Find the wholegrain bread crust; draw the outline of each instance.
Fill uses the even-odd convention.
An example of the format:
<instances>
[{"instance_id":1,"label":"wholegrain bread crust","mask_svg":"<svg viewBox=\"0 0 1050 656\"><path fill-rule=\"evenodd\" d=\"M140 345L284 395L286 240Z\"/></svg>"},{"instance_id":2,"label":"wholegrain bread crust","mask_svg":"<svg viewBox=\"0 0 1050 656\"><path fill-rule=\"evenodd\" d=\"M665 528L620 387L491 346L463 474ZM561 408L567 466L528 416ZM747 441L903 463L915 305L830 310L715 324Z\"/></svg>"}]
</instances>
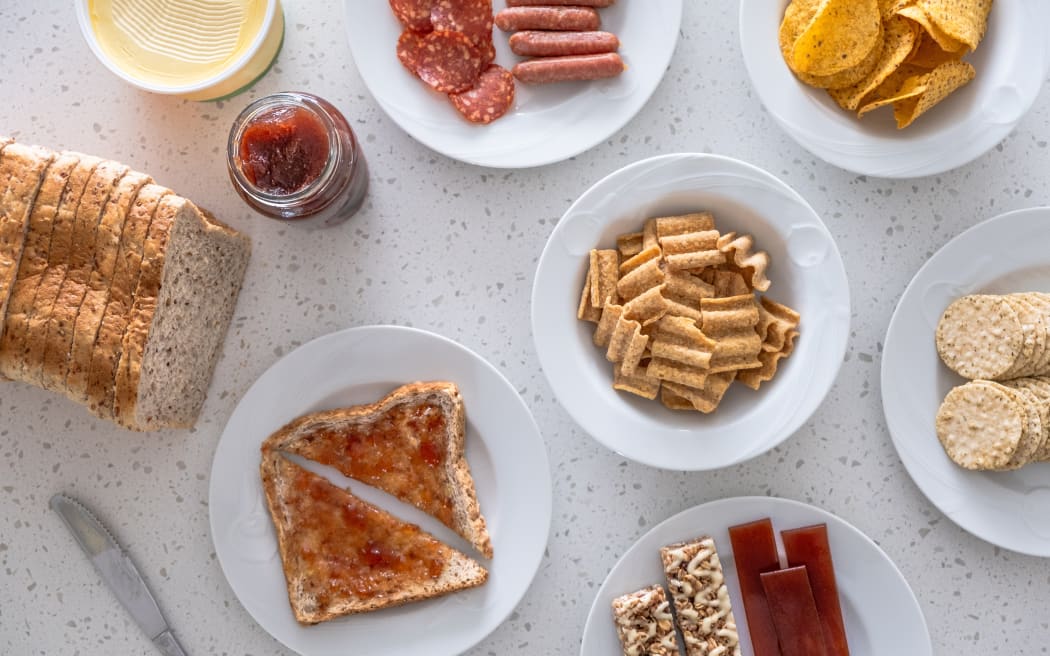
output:
<instances>
[{"instance_id":1,"label":"wholegrain bread crust","mask_svg":"<svg viewBox=\"0 0 1050 656\"><path fill-rule=\"evenodd\" d=\"M465 453L466 422L463 402L457 386L450 382L415 382L399 387L375 403L309 414L295 420L279 430L264 442L264 449L275 449L295 453L309 459L318 459L320 452L332 450L343 454L341 445L308 438L319 429L338 439L340 428L375 422L400 405L433 402L438 404L446 418L447 433L445 442L443 490L438 491L452 502L452 521L446 524L463 537L487 558L492 558L493 550L489 533L477 499L476 490ZM391 483L385 486L383 480L368 482L426 511L423 507L400 492L394 485L405 480L394 473ZM336 461L327 462L354 479L353 471ZM419 486L423 482L418 478L415 482Z\"/></svg>"},{"instance_id":2,"label":"wholegrain bread crust","mask_svg":"<svg viewBox=\"0 0 1050 656\"><path fill-rule=\"evenodd\" d=\"M488 578L488 571L463 554L441 543L436 544L438 554L446 563L439 577L419 582L408 582L392 594L366 598L349 595L326 604L319 603L310 584L323 582L309 580L293 538L296 512L310 513L310 507L292 508L289 503L294 493L292 478L296 476L319 477L290 462L278 453L263 448L260 473L269 511L275 527L291 608L298 622L307 626L345 615L361 613L436 597L483 584ZM338 487L337 491L366 506L370 505ZM405 523L380 510L381 514L393 522ZM432 536L422 533L427 538L433 540Z\"/></svg>"}]
</instances>

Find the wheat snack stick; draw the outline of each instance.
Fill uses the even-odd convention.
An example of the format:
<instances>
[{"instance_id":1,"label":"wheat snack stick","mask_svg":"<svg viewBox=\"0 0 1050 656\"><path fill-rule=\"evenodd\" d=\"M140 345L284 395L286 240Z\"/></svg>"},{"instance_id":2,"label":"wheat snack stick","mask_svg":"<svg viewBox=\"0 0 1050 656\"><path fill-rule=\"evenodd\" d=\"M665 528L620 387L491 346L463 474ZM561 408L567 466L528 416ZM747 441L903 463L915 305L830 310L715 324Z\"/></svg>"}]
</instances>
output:
<instances>
[{"instance_id":1,"label":"wheat snack stick","mask_svg":"<svg viewBox=\"0 0 1050 656\"><path fill-rule=\"evenodd\" d=\"M80 158L74 154L62 154L57 156L48 167L29 216L26 238L22 259L12 288L6 315L0 328L0 374L19 380L23 379L25 342L29 319L33 310L35 294L47 270L49 249L54 218L71 174Z\"/></svg>"},{"instance_id":2,"label":"wheat snack stick","mask_svg":"<svg viewBox=\"0 0 1050 656\"><path fill-rule=\"evenodd\" d=\"M52 152L42 148L13 143L5 146L0 156L0 333L4 331L3 322L25 247L32 209L47 168L55 156Z\"/></svg>"},{"instance_id":3,"label":"wheat snack stick","mask_svg":"<svg viewBox=\"0 0 1050 656\"><path fill-rule=\"evenodd\" d=\"M611 338L616 327L620 322L623 315L623 310L622 306L607 303L601 311L601 315L594 333L593 338L595 345L604 348L608 348Z\"/></svg>"},{"instance_id":4,"label":"wheat snack stick","mask_svg":"<svg viewBox=\"0 0 1050 656\"><path fill-rule=\"evenodd\" d=\"M577 316L578 319L596 323L600 320L602 310L591 305L590 284L591 279L589 271L584 275L584 284L578 309Z\"/></svg>"},{"instance_id":5,"label":"wheat snack stick","mask_svg":"<svg viewBox=\"0 0 1050 656\"><path fill-rule=\"evenodd\" d=\"M623 302L628 302L645 292L661 285L665 282L665 275L659 257L648 260L626 273L621 269L621 276L616 288L620 298ZM637 256L641 257L644 253Z\"/></svg>"},{"instance_id":6,"label":"wheat snack stick","mask_svg":"<svg viewBox=\"0 0 1050 656\"><path fill-rule=\"evenodd\" d=\"M677 361L653 356L646 369L646 376L659 379L666 383L673 383L692 388L703 388L706 384L710 373L708 367L699 367Z\"/></svg>"},{"instance_id":7,"label":"wheat snack stick","mask_svg":"<svg viewBox=\"0 0 1050 656\"><path fill-rule=\"evenodd\" d=\"M726 257L726 266L731 270L740 273L750 289L760 291L767 291L772 284L765 274L771 262L768 254L763 251L753 252L754 245L753 238L749 235L738 235L734 232L729 232L720 236L717 242L717 247Z\"/></svg>"},{"instance_id":8,"label":"wheat snack stick","mask_svg":"<svg viewBox=\"0 0 1050 656\"><path fill-rule=\"evenodd\" d=\"M95 249L100 222L109 204L115 188L128 171L128 167L115 162L104 161L95 170L78 204L73 226L72 244L66 276L61 285L48 326L40 384L46 389L65 393L65 382L69 369L76 319L81 305L86 295L88 282L94 265ZM119 198L113 197L114 202L121 202Z\"/></svg>"},{"instance_id":9,"label":"wheat snack stick","mask_svg":"<svg viewBox=\"0 0 1050 656\"><path fill-rule=\"evenodd\" d=\"M74 323L73 336L65 385L65 395L83 405L88 404L89 375L96 341L109 297L109 292L117 260L121 238L126 222L141 189L153 180L148 176L130 170L115 187L103 213L95 237L94 261L86 282L86 291Z\"/></svg>"},{"instance_id":10,"label":"wheat snack stick","mask_svg":"<svg viewBox=\"0 0 1050 656\"><path fill-rule=\"evenodd\" d=\"M692 320L687 317L665 316L657 323L651 346L652 357L677 362L694 367L705 369L709 367L716 342L705 336Z\"/></svg>"},{"instance_id":11,"label":"wheat snack stick","mask_svg":"<svg viewBox=\"0 0 1050 656\"><path fill-rule=\"evenodd\" d=\"M662 587L657 584L643 589L617 597L612 603L613 618L624 656L675 656L679 653L675 635L672 615L670 609L670 604Z\"/></svg>"},{"instance_id":12,"label":"wheat snack stick","mask_svg":"<svg viewBox=\"0 0 1050 656\"><path fill-rule=\"evenodd\" d=\"M650 289L624 304L624 316L629 319L638 321L644 326L649 326L668 313L669 305L663 295L664 285L662 284Z\"/></svg>"},{"instance_id":13,"label":"wheat snack stick","mask_svg":"<svg viewBox=\"0 0 1050 656\"><path fill-rule=\"evenodd\" d=\"M658 245L643 248L629 258L622 261L619 267L619 276L622 278L627 276L637 269L645 265L653 260L659 261L662 257L662 253Z\"/></svg>"},{"instance_id":14,"label":"wheat snack stick","mask_svg":"<svg viewBox=\"0 0 1050 656\"><path fill-rule=\"evenodd\" d=\"M694 409L706 414L710 413L716 410L729 387L737 375L737 371L712 373L707 376L703 385L699 387L684 385L674 381L664 381L665 388L676 395L686 399L693 404Z\"/></svg>"},{"instance_id":15,"label":"wheat snack stick","mask_svg":"<svg viewBox=\"0 0 1050 656\"><path fill-rule=\"evenodd\" d=\"M173 193L169 188L147 183L139 192L129 211L122 234L109 291L109 298L102 316L88 372L87 401L89 409L99 417L112 420L116 369L121 356L121 344L124 331L134 300L133 296L138 284L146 238L155 212L162 198Z\"/></svg>"},{"instance_id":16,"label":"wheat snack stick","mask_svg":"<svg viewBox=\"0 0 1050 656\"><path fill-rule=\"evenodd\" d=\"M714 230L678 235L673 235L660 238L659 243L664 253L664 258L667 266L671 271L700 269L725 263L725 256L717 247L719 233Z\"/></svg>"},{"instance_id":17,"label":"wheat snack stick","mask_svg":"<svg viewBox=\"0 0 1050 656\"><path fill-rule=\"evenodd\" d=\"M739 637L723 570L714 540L707 535L695 540L665 546L659 550L669 590L674 604L676 621L683 638L686 656L741 656Z\"/></svg>"},{"instance_id":18,"label":"wheat snack stick","mask_svg":"<svg viewBox=\"0 0 1050 656\"><path fill-rule=\"evenodd\" d=\"M683 215L658 217L653 220L657 238L681 235L690 233L711 231L716 229L713 215L708 212L700 212Z\"/></svg>"},{"instance_id":19,"label":"wheat snack stick","mask_svg":"<svg viewBox=\"0 0 1050 656\"><path fill-rule=\"evenodd\" d=\"M618 302L616 287L619 276L618 270L619 266L618 252L614 250L604 250L592 249L590 253L590 271L591 305L596 308L602 308L607 301Z\"/></svg>"},{"instance_id":20,"label":"wheat snack stick","mask_svg":"<svg viewBox=\"0 0 1050 656\"><path fill-rule=\"evenodd\" d=\"M1027 412L1002 386L994 386L982 381L974 381L952 389L941 404L936 417L936 430L938 438L950 459L960 466L972 470L1002 470L1011 462L1021 445L1027 425Z\"/></svg>"},{"instance_id":21,"label":"wheat snack stick","mask_svg":"<svg viewBox=\"0 0 1050 656\"><path fill-rule=\"evenodd\" d=\"M73 170L55 214L48 249L46 270L34 295L32 308L28 317L28 323L22 359L23 363L21 379L29 383L40 386L42 382L44 359L47 346L48 327L55 313L59 293L66 278L74 248L74 230L78 208L89 183L102 160L81 154L79 160Z\"/></svg>"},{"instance_id":22,"label":"wheat snack stick","mask_svg":"<svg viewBox=\"0 0 1050 656\"><path fill-rule=\"evenodd\" d=\"M661 383L659 379L648 376L640 367L635 368L634 372L629 374L625 372L622 363L616 363L614 366L613 389L626 392L651 400L655 399L661 388Z\"/></svg>"},{"instance_id":23,"label":"wheat snack stick","mask_svg":"<svg viewBox=\"0 0 1050 656\"><path fill-rule=\"evenodd\" d=\"M660 400L663 405L669 409L680 411L695 411L693 404L687 399L674 393L665 386L660 388Z\"/></svg>"},{"instance_id":24,"label":"wheat snack stick","mask_svg":"<svg viewBox=\"0 0 1050 656\"><path fill-rule=\"evenodd\" d=\"M800 333L796 330L789 330L784 337L781 351L763 351L757 356L762 367L737 371L736 379L746 386L757 391L763 382L770 382L777 372L780 360L789 357L794 349L794 342Z\"/></svg>"},{"instance_id":25,"label":"wheat snack stick","mask_svg":"<svg viewBox=\"0 0 1050 656\"><path fill-rule=\"evenodd\" d=\"M759 309L752 294L746 294L731 297L701 300L702 321L701 330L716 343L709 369L711 373L717 373L745 369L761 368L762 364L757 358L762 349L762 341L755 329L759 319Z\"/></svg>"},{"instance_id":26,"label":"wheat snack stick","mask_svg":"<svg viewBox=\"0 0 1050 656\"><path fill-rule=\"evenodd\" d=\"M658 237L656 227L656 219L650 218L643 224L642 237L642 247L643 251L655 248L659 249Z\"/></svg>"},{"instance_id":27,"label":"wheat snack stick","mask_svg":"<svg viewBox=\"0 0 1050 656\"><path fill-rule=\"evenodd\" d=\"M1021 322L1015 310L999 296L981 295L968 295L960 298L951 303L944 312L938 324L935 337L937 350L943 362L951 369L965 378L994 380L1003 376L1014 364L1022 354L1024 335Z\"/></svg>"},{"instance_id":28,"label":"wheat snack stick","mask_svg":"<svg viewBox=\"0 0 1050 656\"><path fill-rule=\"evenodd\" d=\"M611 335L606 357L610 362L621 363L626 374L633 374L644 354L645 349L649 341L649 337L641 333L641 326L638 322L621 318L616 324Z\"/></svg>"},{"instance_id":29,"label":"wheat snack stick","mask_svg":"<svg viewBox=\"0 0 1050 656\"><path fill-rule=\"evenodd\" d=\"M756 330L763 342L762 349L767 352L777 352L783 349L788 334L799 326L801 319L799 313L788 307L771 300L767 297L762 297L759 302L760 321L756 326Z\"/></svg>"},{"instance_id":30,"label":"wheat snack stick","mask_svg":"<svg viewBox=\"0 0 1050 656\"><path fill-rule=\"evenodd\" d=\"M641 232L622 234L617 239L617 249L620 255L621 261L625 261L641 252L643 250L642 246L643 236Z\"/></svg>"}]
</instances>

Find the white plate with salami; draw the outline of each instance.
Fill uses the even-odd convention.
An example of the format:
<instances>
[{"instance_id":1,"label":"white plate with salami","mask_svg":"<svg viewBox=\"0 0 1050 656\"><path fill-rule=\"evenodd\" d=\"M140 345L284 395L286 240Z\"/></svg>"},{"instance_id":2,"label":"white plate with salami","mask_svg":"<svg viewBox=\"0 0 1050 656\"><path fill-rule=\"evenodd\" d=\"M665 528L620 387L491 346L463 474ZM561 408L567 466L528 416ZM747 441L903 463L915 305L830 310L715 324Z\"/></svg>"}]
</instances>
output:
<instances>
[{"instance_id":1,"label":"white plate with salami","mask_svg":"<svg viewBox=\"0 0 1050 656\"><path fill-rule=\"evenodd\" d=\"M848 646L852 656L881 656L887 654L907 654L911 656L930 656L933 652L928 629L918 601L897 566L875 543L856 528L831 513L797 501L768 497L738 497L709 502L686 510L655 526L630 547L613 567L597 593L585 624L580 656L594 656L622 653L612 616L611 603L617 597L665 581L659 551L661 547L706 536L713 538L723 567L743 654L753 653L737 575L736 564L728 532L729 527L770 517L775 532L826 523Z\"/></svg>"},{"instance_id":2,"label":"white plate with salami","mask_svg":"<svg viewBox=\"0 0 1050 656\"><path fill-rule=\"evenodd\" d=\"M231 416L216 449L209 489L211 531L220 565L235 594L257 623L283 644L305 656L342 655L348 651L379 656L410 653L452 656L470 648L503 622L527 591L545 550L551 515L551 477L544 442L528 409L512 385L493 366L463 346L430 332L394 326L369 326L344 330L309 342L278 361L252 385ZM488 581L479 587L407 605L333 619L314 626L298 625L292 612L274 529L260 483L260 443L285 423L305 413L375 401L398 386L413 381L452 381L458 385L467 415L466 454L493 545L494 559L482 562L489 571ZM462 539L425 513L362 483L341 477L335 470L301 460L309 468L357 496L419 526L466 553L473 553Z\"/></svg>"},{"instance_id":3,"label":"white plate with salami","mask_svg":"<svg viewBox=\"0 0 1050 656\"><path fill-rule=\"evenodd\" d=\"M645 104L664 75L678 39L683 0L661 0L655 3L635 0L619 0L606 7L584 10L597 13L601 31L618 36L622 73L612 78L544 84L515 84L513 102L505 102L512 78L504 71L490 68L466 97L448 96L423 83L423 78L442 91L458 88L485 65L470 62L479 52L486 63L494 44L495 64L509 70L524 59L510 51L509 33L493 28L491 42L486 41L488 23L479 23L472 12L488 15L505 9L506 0L480 0L455 4L433 0L345 0L346 28L355 63L364 81L380 106L399 126L424 145L451 158L478 165L499 168L528 168L561 161L595 146L624 126ZM472 36L448 34L438 15L451 4L470 14L450 22ZM443 29L424 36L409 33L398 43L404 29L391 7L397 7L404 21L425 33L434 26L426 20L428 8ZM582 63L562 62L557 66L607 67L608 53ZM506 111L505 115L487 124L471 123L464 116L480 121L490 112ZM533 76L543 76L545 71L532 71Z\"/></svg>"},{"instance_id":4,"label":"white plate with salami","mask_svg":"<svg viewBox=\"0 0 1050 656\"><path fill-rule=\"evenodd\" d=\"M776 177L751 165L725 157L702 154L672 154L640 161L613 173L590 188L567 211L553 231L538 263L532 294L532 328L539 360L554 393L572 417L595 439L624 456L647 465L674 470L711 470L729 466L765 453L792 435L818 407L836 379L848 340L850 320L849 288L845 269L832 235L805 200ZM756 390L732 383L715 411L705 414L668 409L660 402L614 389L613 367L605 350L594 345L595 324L576 318L592 249L617 249L617 236L640 231L649 218L709 211L718 230L753 236L753 250L767 253L768 298L794 309L801 315L794 352L780 363L773 378Z\"/></svg>"},{"instance_id":5,"label":"white plate with salami","mask_svg":"<svg viewBox=\"0 0 1050 656\"><path fill-rule=\"evenodd\" d=\"M881 389L887 425L900 458L919 488L947 517L972 534L1000 547L1035 556L1050 558L1050 463L1032 463L1012 471L971 471L958 466L948 457L937 436L936 421L939 407L951 389L967 382L940 361L934 334L944 310L956 299L967 294L1003 294L1019 292L1050 292L1050 263L1045 246L1050 238L1050 207L1010 212L984 222L960 234L937 251L916 274L901 297L887 331L881 369Z\"/></svg>"}]
</instances>

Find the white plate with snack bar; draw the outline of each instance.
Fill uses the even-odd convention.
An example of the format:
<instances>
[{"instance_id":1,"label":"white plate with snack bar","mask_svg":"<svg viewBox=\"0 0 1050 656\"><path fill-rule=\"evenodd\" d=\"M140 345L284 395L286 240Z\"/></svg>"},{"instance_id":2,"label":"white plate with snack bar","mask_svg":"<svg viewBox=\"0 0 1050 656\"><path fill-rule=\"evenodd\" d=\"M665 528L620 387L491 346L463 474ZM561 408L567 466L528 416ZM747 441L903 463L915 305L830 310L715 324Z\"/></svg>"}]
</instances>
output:
<instances>
[{"instance_id":1,"label":"white plate with snack bar","mask_svg":"<svg viewBox=\"0 0 1050 656\"><path fill-rule=\"evenodd\" d=\"M595 596L584 630L580 656L628 653L621 641L618 620L626 629L639 621L653 624L651 631L665 638L670 654L687 653L680 648L687 636L725 647L730 654L736 641L744 654L754 653L747 613L761 620L760 613L766 612L769 633L758 640L790 639L783 631L812 628L802 623L796 628L776 624L780 617L762 608L743 607L740 570L751 568L755 580L766 578L757 568L763 557L770 560L761 572L779 569L779 575L801 574L787 568L805 561L802 585L819 608L817 617L819 640L837 641L835 653L842 653L843 640L852 656L879 656L885 654L933 655L932 645L923 614L913 592L892 560L870 539L847 522L823 510L797 501L768 497L738 497L709 502L684 511L655 526L630 547L611 570ZM619 601L614 615L614 600L648 588L668 603L663 612L640 613ZM701 603L689 605L700 614L693 627L683 622L686 601L677 591L701 588ZM838 595L817 592L805 582L817 580L821 557L833 575L824 575ZM722 603L708 606L710 599L722 599L727 592L737 630L733 631ZM768 583L760 583L759 601L771 606ZM806 599L789 597L778 602L803 605ZM744 530L732 541L729 527L739 527ZM791 545L783 532L797 534ZM677 549L684 549L677 563L674 556ZM676 620L665 613L674 606ZM666 618L663 624L649 622L655 618ZM707 553L689 548L701 544ZM748 551L738 555L734 547ZM821 545L819 555L812 545Z\"/></svg>"},{"instance_id":2,"label":"white plate with snack bar","mask_svg":"<svg viewBox=\"0 0 1050 656\"><path fill-rule=\"evenodd\" d=\"M928 18L915 3L898 10L901 21L895 28L896 17L882 17L882 32L886 44L875 67L890 78L879 88L879 78L870 77L839 95L842 107L826 91L796 79L781 52L780 32L789 0L744 0L740 6L740 40L744 61L758 97L784 131L807 150L831 164L861 174L889 178L913 178L938 174L965 165L986 153L1013 131L1037 98L1050 65L1050 49L1044 27L1050 19L1050 5L1042 0L998 0L992 4L982 39L982 18L951 13L957 6L943 2L945 15ZM894 109L906 113L907 93L895 92L890 70L900 70L915 83L925 84L923 76L944 64L940 74L965 84L901 130ZM970 44L962 43L957 56L942 56L931 36L915 19L932 25L942 43L953 38L945 33L944 24L956 35L970 31ZM902 98L893 108L884 106L858 118L857 111ZM859 34L858 26L829 27L833 31ZM915 36L905 33L911 26Z\"/></svg>"},{"instance_id":3,"label":"white plate with snack bar","mask_svg":"<svg viewBox=\"0 0 1050 656\"><path fill-rule=\"evenodd\" d=\"M1000 424L1008 431L1000 434L1000 427L985 427L978 436L950 423L953 416L966 421L971 414L968 391L1011 395L1006 388L1029 387L1040 393L1046 383L1033 374L1033 367L1000 371L971 371L963 361L978 355L986 367L996 362L989 356L1013 357L1008 340L1026 341L1029 328L1050 325L1050 309L1038 294L1050 292L1050 265L1045 246L1050 236L1050 207L1009 212L975 226L948 242L919 270L901 297L887 331L882 364L882 395L887 424L896 449L912 478L933 504L964 529L993 544L1026 554L1050 558L1050 462L1038 461L1048 453L1038 454L1006 453L1014 462L995 462L1004 444L1020 450L1028 438L1019 418L1005 417ZM981 347L965 351L951 361L968 376L957 374L941 360L936 335L946 309L973 301L989 309L978 313L953 312L943 320L946 331L959 317L972 323L962 328L969 337L978 338L990 327L1001 334ZM1039 345L1038 368L1047 373L1045 333L1030 341ZM1046 394L1024 395L1044 414L1049 409ZM1033 317L1017 322L1035 302L1042 307ZM1001 308L1003 295L1015 295L1006 304L1018 306L1018 312ZM998 383L972 383L967 378L995 378ZM993 315L1008 322L1000 326L988 323ZM1020 358L1030 353L1035 354L1035 346L1022 348ZM975 416L971 425L982 426ZM999 444L988 452L991 441ZM1025 331L1011 338L1014 330ZM1034 300L1024 295L1036 292ZM959 445L973 449L961 452ZM1027 465L1016 459L1023 455Z\"/></svg>"},{"instance_id":4,"label":"white plate with snack bar","mask_svg":"<svg viewBox=\"0 0 1050 656\"><path fill-rule=\"evenodd\" d=\"M821 403L837 376L848 338L850 315L849 290L844 267L831 234L805 200L775 177L746 163L710 154L674 154L644 160L613 173L584 193L558 222L539 261L532 295L532 329L541 365L557 397L573 418L599 442L628 458L656 467L678 470L711 470L738 463L768 451L794 433Z\"/></svg>"},{"instance_id":5,"label":"white plate with snack bar","mask_svg":"<svg viewBox=\"0 0 1050 656\"><path fill-rule=\"evenodd\" d=\"M525 168L545 165L572 157L604 141L634 117L652 95L667 69L678 38L683 0L665 0L655 3L619 0L606 7L596 7L600 31L614 34L619 42L619 54L625 67L619 75L604 79L537 84L515 83L514 99L505 115L487 124L473 124L460 115L447 96L428 87L399 62L398 41L403 29L390 4L402 6L406 12L429 3L404 0L396 2L349 0L345 2L346 30L356 66L373 97L390 118L417 141L448 157L477 165L500 168ZM511 52L508 33L494 27L491 42L495 47L495 64L509 70L526 59ZM505 0L494 0L492 9L496 14L507 7Z\"/></svg>"},{"instance_id":6,"label":"white plate with snack bar","mask_svg":"<svg viewBox=\"0 0 1050 656\"><path fill-rule=\"evenodd\" d=\"M511 384L493 366L468 349L441 336L415 329L392 326L369 326L344 330L310 341L277 362L252 385L231 416L216 450L210 483L209 504L212 535L219 563L235 595L257 623L284 645L305 656L343 655L352 644L354 651L371 654L459 654L478 642L504 621L526 592L540 563L546 544L551 519L551 483L545 444L528 409ZM488 570L488 580L481 585L424 601L331 619L314 625L299 624L293 614L274 527L260 478L260 444L286 423L305 414L374 402L400 386L415 381L450 381L457 385L465 414L465 454L495 556L487 560L463 538L420 509L357 480L344 477L337 470L309 460L326 461L320 457L287 455L282 445L282 467L289 461L332 482L319 483L314 474L301 474L314 489L334 494L337 503L342 489L394 516L399 521L414 524ZM392 561L381 542L360 552L375 567L387 567ZM329 588L358 590L358 581L332 579ZM388 471L394 459L376 463L379 472ZM381 418L379 425L399 425L400 420ZM396 556L413 567L414 555ZM435 454L419 448L425 462ZM326 562L352 562L342 556ZM371 584L361 583L360 591L369 592ZM308 550L318 551L316 542L305 545ZM354 442L346 441L347 454Z\"/></svg>"}]
</instances>

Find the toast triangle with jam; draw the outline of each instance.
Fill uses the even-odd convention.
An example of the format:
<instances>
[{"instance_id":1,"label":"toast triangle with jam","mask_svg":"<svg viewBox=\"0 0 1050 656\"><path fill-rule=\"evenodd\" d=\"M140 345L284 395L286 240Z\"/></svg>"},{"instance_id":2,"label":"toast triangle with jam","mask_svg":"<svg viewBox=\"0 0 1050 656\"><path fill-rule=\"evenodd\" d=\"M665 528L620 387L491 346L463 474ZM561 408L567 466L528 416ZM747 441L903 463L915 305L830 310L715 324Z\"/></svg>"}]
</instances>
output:
<instances>
[{"instance_id":1,"label":"toast triangle with jam","mask_svg":"<svg viewBox=\"0 0 1050 656\"><path fill-rule=\"evenodd\" d=\"M477 498L474 483L465 454L465 416L462 398L456 385L450 382L416 382L399 387L375 403L309 414L294 420L268 438L263 448L282 450L333 467L348 477L376 487L428 513L459 534L487 558L493 558L492 543Z\"/></svg>"},{"instance_id":2,"label":"toast triangle with jam","mask_svg":"<svg viewBox=\"0 0 1050 656\"><path fill-rule=\"evenodd\" d=\"M264 449L260 469L263 487L275 528L291 607L298 622L309 625L344 615L366 612L431 598L480 585L487 580L488 572L471 558L444 544L415 525L407 523L364 501L325 479L293 463L278 453Z\"/></svg>"}]
</instances>

